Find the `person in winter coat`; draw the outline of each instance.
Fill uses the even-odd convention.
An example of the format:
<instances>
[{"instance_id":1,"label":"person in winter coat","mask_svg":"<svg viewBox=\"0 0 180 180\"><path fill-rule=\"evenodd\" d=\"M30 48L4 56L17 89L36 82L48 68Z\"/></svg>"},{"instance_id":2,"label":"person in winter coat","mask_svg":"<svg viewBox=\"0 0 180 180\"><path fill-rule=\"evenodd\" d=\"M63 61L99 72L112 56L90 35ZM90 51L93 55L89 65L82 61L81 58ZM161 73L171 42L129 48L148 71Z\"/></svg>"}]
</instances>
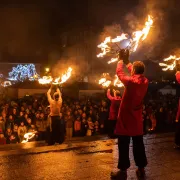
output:
<instances>
[{"instance_id":1,"label":"person in winter coat","mask_svg":"<svg viewBox=\"0 0 180 180\"><path fill-rule=\"evenodd\" d=\"M120 93L117 89L117 91L113 90L114 96L111 96L110 89L108 89L107 92L107 96L108 98L111 102L109 113L108 130L108 134L110 138L114 138L115 136L114 137L114 132L117 120L118 113L121 100Z\"/></svg>"},{"instance_id":2,"label":"person in winter coat","mask_svg":"<svg viewBox=\"0 0 180 180\"><path fill-rule=\"evenodd\" d=\"M50 109L51 123L51 128L49 128L53 131L49 133L50 138L48 138L49 140L48 144L50 145L54 145L56 143L62 144L64 142L65 136L65 121L61 119L60 118L60 112L62 105L62 100L61 93L58 87L55 92L52 99L51 95L52 85L51 88L48 90L47 95L48 101L50 105Z\"/></svg>"},{"instance_id":3,"label":"person in winter coat","mask_svg":"<svg viewBox=\"0 0 180 180\"><path fill-rule=\"evenodd\" d=\"M24 134L28 132L27 131L26 125L25 127L23 120L20 124L19 128L18 126L18 131L19 141L22 142L24 138Z\"/></svg>"},{"instance_id":4,"label":"person in winter coat","mask_svg":"<svg viewBox=\"0 0 180 180\"><path fill-rule=\"evenodd\" d=\"M42 113L41 112L40 117L36 122L36 126L38 131L38 140L43 141L41 140L46 140L47 139L46 136L47 123L47 119L46 121L45 118L44 113Z\"/></svg>"},{"instance_id":5,"label":"person in winter coat","mask_svg":"<svg viewBox=\"0 0 180 180\"><path fill-rule=\"evenodd\" d=\"M179 98L178 112L177 110L176 121L176 126L175 141L175 148L180 148L180 100ZM177 63L176 68L177 72L176 73L176 79L179 84L180 84L180 63Z\"/></svg>"},{"instance_id":6,"label":"person in winter coat","mask_svg":"<svg viewBox=\"0 0 180 180\"><path fill-rule=\"evenodd\" d=\"M111 174L111 178L123 177L127 177L127 170L130 166L129 153L129 149L130 139L132 136L133 144L133 151L135 163L138 168L136 172L138 178L145 175L144 167L145 168L147 164L147 160L145 152L145 149L143 141L143 121L142 117L143 105L143 100L147 91L148 87L148 79L143 75L145 68L144 62L138 61L134 62L133 65L129 62L129 50L120 50L119 57L120 61L118 62L116 72L118 77L124 85L125 87L124 93L122 99L120 106L115 130L115 134L118 135L118 143L119 155L118 168L120 171ZM132 75L125 75L123 68L123 64L125 64L131 74Z\"/></svg>"}]
</instances>

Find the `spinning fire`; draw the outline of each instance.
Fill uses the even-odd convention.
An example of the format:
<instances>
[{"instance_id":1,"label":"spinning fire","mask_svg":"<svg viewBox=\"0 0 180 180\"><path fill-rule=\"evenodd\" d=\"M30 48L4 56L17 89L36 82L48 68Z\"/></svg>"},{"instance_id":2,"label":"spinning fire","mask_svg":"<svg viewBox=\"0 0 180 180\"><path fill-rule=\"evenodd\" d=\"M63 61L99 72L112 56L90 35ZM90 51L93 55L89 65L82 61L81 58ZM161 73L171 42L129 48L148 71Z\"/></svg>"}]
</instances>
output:
<instances>
[{"instance_id":1,"label":"spinning fire","mask_svg":"<svg viewBox=\"0 0 180 180\"><path fill-rule=\"evenodd\" d=\"M145 24L144 28L140 31L137 31L133 32L131 37L130 38L128 34L123 33L119 36L113 39L111 37L107 37L106 36L105 41L98 45L98 48L100 48L102 52L97 55L98 59L100 57L104 57L107 53L116 55L112 58L111 59L109 62L108 60L108 64L118 61L118 53L120 49L120 46L116 43L119 42L120 42L124 40L129 40L129 45L125 48L129 48L131 52L135 52L136 51L138 46L140 42L144 41L149 33L150 30L153 24L153 19L151 15L148 15L148 19L145 23ZM114 44L115 44L118 49L113 48Z\"/></svg>"},{"instance_id":2,"label":"spinning fire","mask_svg":"<svg viewBox=\"0 0 180 180\"><path fill-rule=\"evenodd\" d=\"M111 81L109 77L106 76L109 76L109 73L103 73L103 77L99 80L99 84L100 84L104 87L109 87L112 83L113 82L113 85L117 87L124 87L123 83L120 81L117 75L115 75L115 77L113 81L112 80Z\"/></svg>"},{"instance_id":3,"label":"spinning fire","mask_svg":"<svg viewBox=\"0 0 180 180\"><path fill-rule=\"evenodd\" d=\"M127 40L129 41L129 45L126 48L130 49L130 52L134 52L136 51L138 47L140 42L144 41L148 35L151 28L153 24L153 19L151 15L148 15L148 19L145 23L145 24L144 28L140 31L137 31L133 32L131 37L127 34L123 33L115 38L107 37L105 38L104 42L98 45L98 48L100 48L102 52L97 55L98 58L103 57L108 54L111 54L116 56L110 59L112 60L108 61L108 64L118 61L118 56L119 52L121 49L119 45L116 43L123 41L123 40ZM111 80L107 80L106 76L110 74L104 73L102 78L99 81L99 85L100 83L103 87L107 87L110 86L112 82ZM123 87L124 86L122 82L118 79L117 75L116 75L114 80L113 81L114 86L121 87ZM114 46L115 44L115 48Z\"/></svg>"},{"instance_id":4,"label":"spinning fire","mask_svg":"<svg viewBox=\"0 0 180 180\"><path fill-rule=\"evenodd\" d=\"M164 59L164 62L167 62L169 64L163 63L159 63L160 66L165 67L161 69L164 71L171 70L174 70L175 66L176 68L177 61L180 61L180 57L177 57L174 55L175 56L171 55L169 57Z\"/></svg>"},{"instance_id":5,"label":"spinning fire","mask_svg":"<svg viewBox=\"0 0 180 180\"><path fill-rule=\"evenodd\" d=\"M40 84L51 84L49 83L56 84L62 84L68 80L71 76L72 70L73 70L70 66L67 71L63 74L61 74L63 75L54 79L50 76L44 76L38 80Z\"/></svg>"}]
</instances>

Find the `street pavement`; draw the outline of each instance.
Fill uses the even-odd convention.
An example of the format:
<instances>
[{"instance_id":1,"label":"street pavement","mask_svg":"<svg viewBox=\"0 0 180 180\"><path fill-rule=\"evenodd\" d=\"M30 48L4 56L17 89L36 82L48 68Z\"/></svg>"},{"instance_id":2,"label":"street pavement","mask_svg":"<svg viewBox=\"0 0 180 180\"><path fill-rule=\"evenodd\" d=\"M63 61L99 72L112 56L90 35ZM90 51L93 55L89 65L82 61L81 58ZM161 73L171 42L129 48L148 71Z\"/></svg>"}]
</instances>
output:
<instances>
[{"instance_id":1,"label":"street pavement","mask_svg":"<svg viewBox=\"0 0 180 180\"><path fill-rule=\"evenodd\" d=\"M118 156L117 145L116 140L109 140L106 138L99 138L102 140L92 140L84 138L80 138L72 141L66 142L62 145L46 146L43 142L37 143L30 143L18 145L9 145L0 147L0 180L109 180L111 171L116 171ZM151 180L180 180L180 151L173 148L173 135L171 132L170 134L152 135L145 136L144 139L148 161L148 165L146 169L147 175L146 179ZM135 173L136 168L133 159L132 148L131 146L130 151L131 166L128 171L128 180L137 180Z\"/></svg>"}]
</instances>

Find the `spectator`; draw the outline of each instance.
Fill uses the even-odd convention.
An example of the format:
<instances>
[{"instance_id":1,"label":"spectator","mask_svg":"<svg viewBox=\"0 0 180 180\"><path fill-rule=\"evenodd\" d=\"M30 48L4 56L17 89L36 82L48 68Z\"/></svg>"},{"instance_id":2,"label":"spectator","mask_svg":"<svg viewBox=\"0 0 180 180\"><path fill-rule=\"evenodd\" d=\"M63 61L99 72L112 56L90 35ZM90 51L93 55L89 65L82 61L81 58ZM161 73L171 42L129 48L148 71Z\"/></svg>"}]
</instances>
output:
<instances>
[{"instance_id":1,"label":"spectator","mask_svg":"<svg viewBox=\"0 0 180 180\"><path fill-rule=\"evenodd\" d=\"M75 136L80 136L81 134L81 121L80 117L77 117L77 118L74 123L74 132Z\"/></svg>"},{"instance_id":2,"label":"spectator","mask_svg":"<svg viewBox=\"0 0 180 180\"><path fill-rule=\"evenodd\" d=\"M70 111L68 111L66 117L65 115L66 127L66 135L68 140L70 140L72 138L73 132L73 116L72 116Z\"/></svg>"},{"instance_id":3,"label":"spectator","mask_svg":"<svg viewBox=\"0 0 180 180\"><path fill-rule=\"evenodd\" d=\"M22 142L22 141L24 138L24 134L28 132L27 131L26 125L25 127L23 120L20 124L19 128L18 129L18 134L20 142Z\"/></svg>"},{"instance_id":4,"label":"spectator","mask_svg":"<svg viewBox=\"0 0 180 180\"><path fill-rule=\"evenodd\" d=\"M44 113L41 113L40 116L36 121L36 126L38 131L39 137L38 135L38 140L43 141L41 140L46 140L47 139L46 134L47 124L47 120L45 120L45 116Z\"/></svg>"}]
</instances>

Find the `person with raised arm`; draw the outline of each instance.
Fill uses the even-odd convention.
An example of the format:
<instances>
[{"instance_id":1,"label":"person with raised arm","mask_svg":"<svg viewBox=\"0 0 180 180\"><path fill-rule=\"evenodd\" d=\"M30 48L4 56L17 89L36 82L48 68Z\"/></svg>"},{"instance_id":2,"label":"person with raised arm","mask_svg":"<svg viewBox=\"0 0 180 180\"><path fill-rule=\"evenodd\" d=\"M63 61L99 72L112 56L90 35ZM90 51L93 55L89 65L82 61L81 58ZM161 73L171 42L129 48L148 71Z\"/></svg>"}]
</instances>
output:
<instances>
[{"instance_id":1,"label":"person with raised arm","mask_svg":"<svg viewBox=\"0 0 180 180\"><path fill-rule=\"evenodd\" d=\"M50 116L51 118L49 131L48 142L49 145L54 145L56 143L62 144L64 142L65 136L65 124L64 120L61 120L60 117L60 113L62 104L62 100L61 93L58 87L57 86L56 91L53 95L53 99L51 96L52 86L51 84L51 88L48 90L47 95L48 101L50 105Z\"/></svg>"},{"instance_id":2,"label":"person with raised arm","mask_svg":"<svg viewBox=\"0 0 180 180\"><path fill-rule=\"evenodd\" d=\"M115 131L115 133L118 137L118 144L119 154L118 167L119 171L111 174L111 179L123 179L127 178L127 169L130 167L129 152L130 139L132 138L133 144L133 152L134 158L137 168L136 175L140 178L145 176L145 172L144 168L147 166L147 161L143 139L143 120L142 116L143 106L143 100L146 94L148 87L148 79L144 75L145 66L143 62L139 61L135 61L132 65L129 61L129 50L121 50L119 54L119 60L116 71L118 77L125 87L119 110ZM125 64L131 75L125 75L123 67Z\"/></svg>"},{"instance_id":3,"label":"person with raised arm","mask_svg":"<svg viewBox=\"0 0 180 180\"><path fill-rule=\"evenodd\" d=\"M175 140L175 148L176 148L180 149L180 100L179 98L178 111L177 109L176 121L176 125ZM176 61L176 79L179 84L180 84L180 62Z\"/></svg>"},{"instance_id":4,"label":"person with raised arm","mask_svg":"<svg viewBox=\"0 0 180 180\"><path fill-rule=\"evenodd\" d=\"M108 89L107 92L107 97L111 102L109 113L108 128L108 136L111 138L115 138L116 136L115 137L114 132L117 120L118 113L121 100L121 96L120 91L116 90L113 89L113 95L115 96L111 96L110 89Z\"/></svg>"}]
</instances>

